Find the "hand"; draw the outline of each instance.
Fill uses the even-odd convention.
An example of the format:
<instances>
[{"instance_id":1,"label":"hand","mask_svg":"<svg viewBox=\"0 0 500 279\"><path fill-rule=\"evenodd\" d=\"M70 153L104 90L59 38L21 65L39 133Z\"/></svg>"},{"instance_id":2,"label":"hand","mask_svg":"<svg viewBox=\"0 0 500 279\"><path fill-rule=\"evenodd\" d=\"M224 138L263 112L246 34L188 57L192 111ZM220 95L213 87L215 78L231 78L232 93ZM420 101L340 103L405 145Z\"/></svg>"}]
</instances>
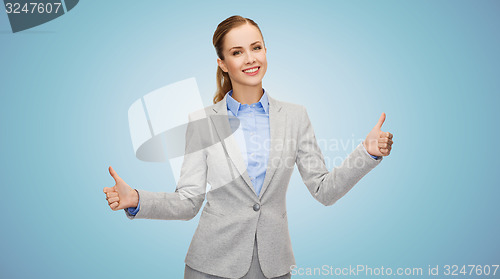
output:
<instances>
[{"instance_id":1,"label":"hand","mask_svg":"<svg viewBox=\"0 0 500 279\"><path fill-rule=\"evenodd\" d=\"M388 156L392 148L393 140L392 141L393 135L388 132L382 132L381 127L384 122L386 117L385 113L382 113L381 117L380 117L378 122L375 126L370 132L367 136L363 144L368 153L374 156Z\"/></svg>"},{"instance_id":2,"label":"hand","mask_svg":"<svg viewBox=\"0 0 500 279\"><path fill-rule=\"evenodd\" d=\"M106 195L106 198L111 209L115 211L131 207L137 207L139 198L137 192L121 179L111 166L109 168L110 175L114 178L116 184L112 187L104 187L103 191Z\"/></svg>"}]
</instances>

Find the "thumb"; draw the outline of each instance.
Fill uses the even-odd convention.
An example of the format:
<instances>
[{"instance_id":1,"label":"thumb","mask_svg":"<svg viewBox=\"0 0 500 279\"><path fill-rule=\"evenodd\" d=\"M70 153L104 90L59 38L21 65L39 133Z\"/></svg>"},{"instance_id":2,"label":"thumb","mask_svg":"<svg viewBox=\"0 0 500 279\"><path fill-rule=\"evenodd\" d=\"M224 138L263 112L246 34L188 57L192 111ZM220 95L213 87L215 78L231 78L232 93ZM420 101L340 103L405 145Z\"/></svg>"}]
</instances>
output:
<instances>
[{"instance_id":1,"label":"thumb","mask_svg":"<svg viewBox=\"0 0 500 279\"><path fill-rule=\"evenodd\" d=\"M114 178L115 182L117 182L117 184L120 179L121 181L121 179L111 166L109 168L109 172L112 177Z\"/></svg>"},{"instance_id":2,"label":"thumb","mask_svg":"<svg viewBox=\"0 0 500 279\"><path fill-rule=\"evenodd\" d=\"M385 120L386 116L387 115L383 112L380 117L377 124L376 124L374 128L381 129L382 126Z\"/></svg>"}]
</instances>

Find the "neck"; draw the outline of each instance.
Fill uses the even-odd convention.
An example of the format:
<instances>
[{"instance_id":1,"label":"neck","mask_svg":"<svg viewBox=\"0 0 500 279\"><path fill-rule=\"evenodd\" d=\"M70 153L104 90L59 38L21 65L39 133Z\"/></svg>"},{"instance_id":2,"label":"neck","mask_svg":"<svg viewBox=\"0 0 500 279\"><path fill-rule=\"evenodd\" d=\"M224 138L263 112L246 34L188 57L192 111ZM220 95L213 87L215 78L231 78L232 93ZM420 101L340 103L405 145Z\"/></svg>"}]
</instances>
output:
<instances>
[{"instance_id":1,"label":"neck","mask_svg":"<svg viewBox=\"0 0 500 279\"><path fill-rule=\"evenodd\" d=\"M244 86L236 84L233 88L233 90L232 97L237 101L242 104L250 104L257 103L261 98L263 94L262 83L258 84L260 85L254 86Z\"/></svg>"}]
</instances>

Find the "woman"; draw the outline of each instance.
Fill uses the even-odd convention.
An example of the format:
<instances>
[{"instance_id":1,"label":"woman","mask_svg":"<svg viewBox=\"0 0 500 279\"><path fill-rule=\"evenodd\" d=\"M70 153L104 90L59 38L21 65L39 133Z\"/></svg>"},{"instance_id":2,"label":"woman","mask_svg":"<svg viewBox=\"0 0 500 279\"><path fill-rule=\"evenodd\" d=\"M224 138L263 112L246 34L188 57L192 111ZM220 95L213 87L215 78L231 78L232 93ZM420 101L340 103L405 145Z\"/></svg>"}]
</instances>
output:
<instances>
[{"instance_id":1,"label":"woman","mask_svg":"<svg viewBox=\"0 0 500 279\"><path fill-rule=\"evenodd\" d=\"M381 162L382 157L390 154L393 134L379 130L386 117L383 112L377 124L368 135L344 161L342 165L329 172L317 143L306 109L302 106L279 101L271 97L261 86L267 67L266 50L261 32L257 24L250 19L234 15L219 24L213 36L213 43L217 53L217 92L214 98L214 105L189 115L190 122L186 135L186 151L178 184L175 193L159 193L133 189L122 180L110 166L109 170L116 183L114 187L103 188L111 210L124 209L128 218L175 220L188 220L197 215L205 198L206 183L211 184L211 190L206 193L207 201L186 257L185 278L291 278L290 269L295 263L289 235L286 208L286 191L295 163L304 182L313 197L326 206L331 205L348 192L360 179Z\"/></svg>"}]
</instances>

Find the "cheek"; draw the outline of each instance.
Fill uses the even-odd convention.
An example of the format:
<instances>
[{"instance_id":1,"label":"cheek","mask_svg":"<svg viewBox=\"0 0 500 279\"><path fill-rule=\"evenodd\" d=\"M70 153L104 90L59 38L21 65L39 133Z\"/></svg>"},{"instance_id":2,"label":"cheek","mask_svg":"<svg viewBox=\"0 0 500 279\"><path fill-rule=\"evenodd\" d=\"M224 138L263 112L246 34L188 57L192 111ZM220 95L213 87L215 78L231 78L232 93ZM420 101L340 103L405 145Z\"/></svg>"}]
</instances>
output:
<instances>
[{"instance_id":1,"label":"cheek","mask_svg":"<svg viewBox=\"0 0 500 279\"><path fill-rule=\"evenodd\" d=\"M267 59L265 53L261 53L263 54L259 54L258 59L262 65L266 65L267 67Z\"/></svg>"},{"instance_id":2,"label":"cheek","mask_svg":"<svg viewBox=\"0 0 500 279\"><path fill-rule=\"evenodd\" d=\"M240 66L238 65L240 65L237 60L238 59L233 59L229 60L227 64L228 70L232 72L237 71L239 71Z\"/></svg>"}]
</instances>

